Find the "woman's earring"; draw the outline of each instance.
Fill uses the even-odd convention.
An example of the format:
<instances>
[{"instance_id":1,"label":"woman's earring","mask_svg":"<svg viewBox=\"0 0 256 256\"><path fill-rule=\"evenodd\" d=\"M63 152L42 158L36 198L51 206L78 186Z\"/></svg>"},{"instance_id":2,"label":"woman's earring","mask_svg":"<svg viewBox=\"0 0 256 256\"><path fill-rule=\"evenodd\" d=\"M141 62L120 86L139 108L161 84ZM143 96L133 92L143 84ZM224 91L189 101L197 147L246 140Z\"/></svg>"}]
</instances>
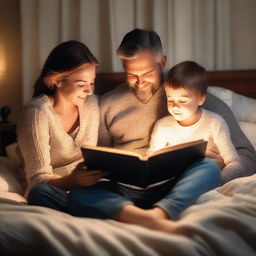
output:
<instances>
[{"instance_id":1,"label":"woman's earring","mask_svg":"<svg viewBox=\"0 0 256 256\"><path fill-rule=\"evenodd\" d=\"M54 85L56 89L57 86L58 88L62 87L61 81L56 81L58 82Z\"/></svg>"}]
</instances>

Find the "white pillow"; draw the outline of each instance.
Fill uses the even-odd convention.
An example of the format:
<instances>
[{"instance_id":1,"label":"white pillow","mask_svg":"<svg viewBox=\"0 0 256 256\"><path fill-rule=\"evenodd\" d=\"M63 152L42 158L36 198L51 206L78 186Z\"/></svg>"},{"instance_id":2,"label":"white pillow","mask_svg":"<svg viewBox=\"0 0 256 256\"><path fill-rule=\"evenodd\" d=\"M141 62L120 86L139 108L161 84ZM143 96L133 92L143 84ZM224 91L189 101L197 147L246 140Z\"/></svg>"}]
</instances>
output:
<instances>
[{"instance_id":1,"label":"white pillow","mask_svg":"<svg viewBox=\"0 0 256 256\"><path fill-rule=\"evenodd\" d=\"M233 112L237 119L238 120L243 122L256 123L256 100L233 92L232 97L232 106L231 108Z\"/></svg>"},{"instance_id":2,"label":"white pillow","mask_svg":"<svg viewBox=\"0 0 256 256\"><path fill-rule=\"evenodd\" d=\"M223 88L221 87L209 86L208 88L208 92L214 95L226 103L231 109L234 115L239 122L243 122L256 123L256 99L250 98L240 94L238 94L228 89Z\"/></svg>"},{"instance_id":3,"label":"white pillow","mask_svg":"<svg viewBox=\"0 0 256 256\"><path fill-rule=\"evenodd\" d=\"M7 157L16 163L18 166L22 166L24 164L21 161L21 159L18 154L18 143L16 142L11 144L6 147L6 153Z\"/></svg>"},{"instance_id":4,"label":"white pillow","mask_svg":"<svg viewBox=\"0 0 256 256\"><path fill-rule=\"evenodd\" d=\"M17 193L11 192L6 192L0 191L0 198L4 198L16 201L17 202L23 203L27 203L27 200L21 195Z\"/></svg>"},{"instance_id":5,"label":"white pillow","mask_svg":"<svg viewBox=\"0 0 256 256\"><path fill-rule=\"evenodd\" d=\"M214 95L223 101L232 109L232 93L234 93L230 90L220 87L213 86L209 86L207 91L212 94Z\"/></svg>"},{"instance_id":6,"label":"white pillow","mask_svg":"<svg viewBox=\"0 0 256 256\"><path fill-rule=\"evenodd\" d=\"M252 144L255 150L256 150L256 123L243 122L239 122L239 124L242 130L245 134Z\"/></svg>"},{"instance_id":7,"label":"white pillow","mask_svg":"<svg viewBox=\"0 0 256 256\"><path fill-rule=\"evenodd\" d=\"M0 191L5 192L14 192L19 194L23 196L24 192L20 183L18 180L17 172L18 170L17 169L18 167L7 158L1 156L0 159Z\"/></svg>"}]
</instances>

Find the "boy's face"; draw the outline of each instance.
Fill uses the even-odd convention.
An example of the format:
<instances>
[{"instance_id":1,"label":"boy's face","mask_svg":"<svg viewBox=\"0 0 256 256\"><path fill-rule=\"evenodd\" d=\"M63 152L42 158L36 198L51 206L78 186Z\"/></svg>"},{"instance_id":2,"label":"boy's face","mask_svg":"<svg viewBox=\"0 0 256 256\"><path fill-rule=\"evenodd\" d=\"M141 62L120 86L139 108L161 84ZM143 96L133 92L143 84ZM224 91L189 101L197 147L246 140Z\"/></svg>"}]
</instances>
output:
<instances>
[{"instance_id":1,"label":"boy's face","mask_svg":"<svg viewBox=\"0 0 256 256\"><path fill-rule=\"evenodd\" d=\"M199 106L203 104L205 100L206 96L207 95L200 95L200 93L195 90L191 89L185 89L183 88L175 89L171 87L165 88L165 89L167 97L167 105L169 113L178 121L178 123L184 126L188 126L193 124L195 123L200 119L201 113Z\"/></svg>"}]
</instances>

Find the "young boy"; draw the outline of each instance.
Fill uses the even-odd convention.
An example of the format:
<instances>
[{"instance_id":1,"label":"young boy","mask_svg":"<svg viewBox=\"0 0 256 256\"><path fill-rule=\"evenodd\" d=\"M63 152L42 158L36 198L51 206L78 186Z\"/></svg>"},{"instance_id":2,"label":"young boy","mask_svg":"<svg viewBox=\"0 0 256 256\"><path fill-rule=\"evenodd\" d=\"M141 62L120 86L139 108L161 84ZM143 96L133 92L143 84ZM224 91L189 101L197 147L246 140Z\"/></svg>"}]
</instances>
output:
<instances>
[{"instance_id":1,"label":"young boy","mask_svg":"<svg viewBox=\"0 0 256 256\"><path fill-rule=\"evenodd\" d=\"M167 146L173 146L178 144L201 139L208 141L207 147L217 147L217 150L223 159L225 166L222 170L221 174L222 184L236 176L242 176L243 170L239 157L231 141L228 126L222 117L215 113L201 108L200 106L204 103L207 95L207 73L205 69L196 63L191 61L184 61L174 66L168 73L164 85L167 98L167 104L168 110L171 116L167 116L156 122L151 138L148 154ZM206 150L206 158L207 156L207 148Z\"/></svg>"}]
</instances>

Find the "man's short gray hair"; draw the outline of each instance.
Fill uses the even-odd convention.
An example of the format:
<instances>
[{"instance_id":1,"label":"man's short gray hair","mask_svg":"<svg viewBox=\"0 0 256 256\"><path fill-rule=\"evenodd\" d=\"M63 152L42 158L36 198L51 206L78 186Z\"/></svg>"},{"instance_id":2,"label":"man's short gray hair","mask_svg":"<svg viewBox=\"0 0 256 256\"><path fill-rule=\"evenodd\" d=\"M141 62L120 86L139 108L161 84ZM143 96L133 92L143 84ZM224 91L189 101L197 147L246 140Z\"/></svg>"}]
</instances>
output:
<instances>
[{"instance_id":1,"label":"man's short gray hair","mask_svg":"<svg viewBox=\"0 0 256 256\"><path fill-rule=\"evenodd\" d=\"M152 30L145 30L136 28L125 35L120 45L117 50L117 54L120 59L131 59L136 57L138 53L142 52L143 51L148 51L153 52L156 56L157 57L161 57L162 55L162 46L160 38L156 32Z\"/></svg>"}]
</instances>

